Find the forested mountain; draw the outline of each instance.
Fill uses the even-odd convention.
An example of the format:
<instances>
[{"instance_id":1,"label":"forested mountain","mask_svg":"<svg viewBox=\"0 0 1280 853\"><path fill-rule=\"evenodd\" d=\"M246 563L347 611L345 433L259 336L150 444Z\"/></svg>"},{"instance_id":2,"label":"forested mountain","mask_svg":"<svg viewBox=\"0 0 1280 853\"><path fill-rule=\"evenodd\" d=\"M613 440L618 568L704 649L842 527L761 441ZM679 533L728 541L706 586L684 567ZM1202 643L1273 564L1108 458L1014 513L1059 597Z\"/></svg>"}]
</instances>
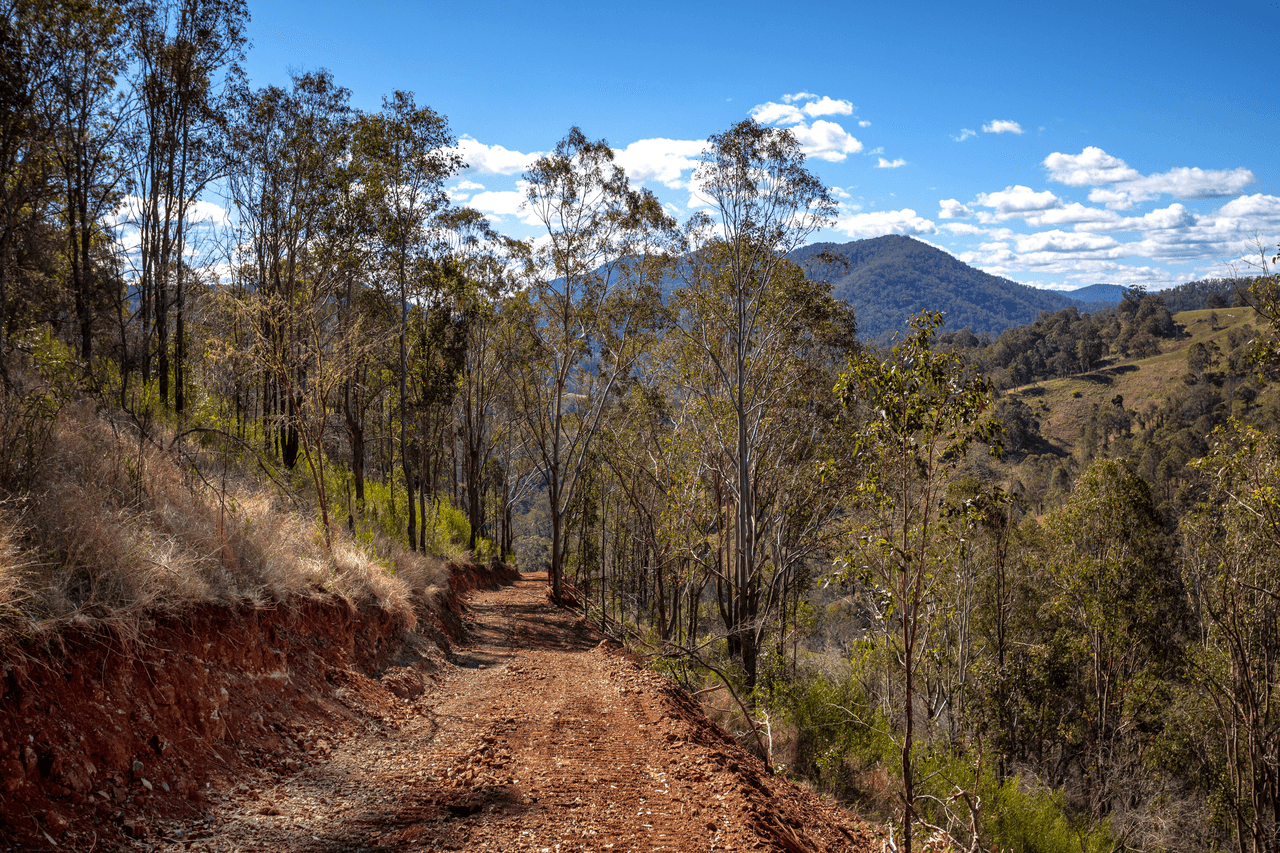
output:
<instances>
[{"instance_id":1,"label":"forested mountain","mask_svg":"<svg viewBox=\"0 0 1280 853\"><path fill-rule=\"evenodd\" d=\"M790 254L811 279L829 281L834 296L854 306L862 338L882 341L896 332L905 332L907 318L924 310L943 311L946 315L945 331L956 331L967 327L978 334L997 335L1007 328L1032 323L1042 312L1074 307L1087 311L1106 306L1080 302L1065 295L1028 286L979 271L935 247L906 236L890 235L843 244L813 243Z\"/></svg>"},{"instance_id":2,"label":"forested mountain","mask_svg":"<svg viewBox=\"0 0 1280 853\"><path fill-rule=\"evenodd\" d=\"M1120 303L1128 289L1120 285L1101 283L1097 283L1070 291L1063 292L1071 298L1083 302L1093 302Z\"/></svg>"}]
</instances>

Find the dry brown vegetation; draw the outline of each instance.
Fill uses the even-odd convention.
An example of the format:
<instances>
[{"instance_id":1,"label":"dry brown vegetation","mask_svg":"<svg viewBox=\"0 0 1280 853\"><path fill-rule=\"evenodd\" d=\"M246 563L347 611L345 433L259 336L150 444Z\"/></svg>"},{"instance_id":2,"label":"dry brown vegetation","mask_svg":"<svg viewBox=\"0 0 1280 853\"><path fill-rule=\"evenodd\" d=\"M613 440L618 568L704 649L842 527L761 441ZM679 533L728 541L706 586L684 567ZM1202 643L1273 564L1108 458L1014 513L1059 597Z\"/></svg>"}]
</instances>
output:
<instances>
[{"instance_id":1,"label":"dry brown vegetation","mask_svg":"<svg viewBox=\"0 0 1280 853\"><path fill-rule=\"evenodd\" d=\"M366 546L341 530L328 553L312 519L307 501L282 489L277 479L242 465L207 433L182 433L166 426L146 425L84 399L64 405L53 415L25 474L27 489L12 489L0 505L0 607L7 633L40 634L68 622L101 622L132 635L150 614L194 602L278 602L291 595L329 591L389 608L409 627L415 622L414 603L429 603L448 580L444 559L409 551L378 537ZM30 431L7 438L31 441Z\"/></svg>"}]
</instances>

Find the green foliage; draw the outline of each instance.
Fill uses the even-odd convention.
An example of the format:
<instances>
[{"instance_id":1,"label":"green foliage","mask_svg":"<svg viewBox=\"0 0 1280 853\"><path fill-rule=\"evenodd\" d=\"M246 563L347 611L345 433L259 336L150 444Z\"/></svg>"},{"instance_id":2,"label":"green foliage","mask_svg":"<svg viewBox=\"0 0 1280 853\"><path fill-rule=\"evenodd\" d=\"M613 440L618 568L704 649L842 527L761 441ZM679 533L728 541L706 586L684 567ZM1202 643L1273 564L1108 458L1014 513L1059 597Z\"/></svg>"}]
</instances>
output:
<instances>
[{"instance_id":1,"label":"green foliage","mask_svg":"<svg viewBox=\"0 0 1280 853\"><path fill-rule=\"evenodd\" d=\"M1080 818L1069 815L1062 792L1026 788L1021 777L1014 777L992 788L984 799L986 814L985 829L997 849L1025 853L1110 853L1115 850L1115 839L1106 821L1090 826Z\"/></svg>"},{"instance_id":2,"label":"green foliage","mask_svg":"<svg viewBox=\"0 0 1280 853\"><path fill-rule=\"evenodd\" d=\"M784 719L797 729L792 770L814 781L820 789L846 799L857 798L859 793L849 767L873 767L894 764L898 757L898 748L889 735L889 724L876 709L857 680L852 675L841 678L822 672L802 670L775 688L773 704L781 709Z\"/></svg>"}]
</instances>

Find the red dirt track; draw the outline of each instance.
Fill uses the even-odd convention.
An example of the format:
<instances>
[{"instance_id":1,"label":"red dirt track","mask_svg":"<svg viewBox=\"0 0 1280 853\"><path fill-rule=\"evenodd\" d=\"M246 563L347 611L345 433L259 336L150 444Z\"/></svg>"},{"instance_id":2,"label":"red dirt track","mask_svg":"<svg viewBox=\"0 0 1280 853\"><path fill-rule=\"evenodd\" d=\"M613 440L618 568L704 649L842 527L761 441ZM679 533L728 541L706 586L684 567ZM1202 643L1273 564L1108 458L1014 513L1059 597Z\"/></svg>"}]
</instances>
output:
<instances>
[{"instance_id":1,"label":"red dirt track","mask_svg":"<svg viewBox=\"0 0 1280 853\"><path fill-rule=\"evenodd\" d=\"M26 817L40 833L62 832L61 849L154 849L176 851L492 850L497 851L776 851L879 850L882 842L873 828L772 774L705 718L695 699L602 641L577 614L548 604L543 575L525 575L512 586L473 593L465 612L465 642L454 647L449 664L426 652L402 655L369 679L337 659L309 686L321 695L296 700L297 716L278 720L245 709L211 750L229 753L226 774L199 764L184 776L192 797L175 804L126 777L111 783L92 825L78 814L90 806L34 796ZM38 842L10 802L0 826L19 844ZM103 768L89 787L94 790L113 769Z\"/></svg>"}]
</instances>

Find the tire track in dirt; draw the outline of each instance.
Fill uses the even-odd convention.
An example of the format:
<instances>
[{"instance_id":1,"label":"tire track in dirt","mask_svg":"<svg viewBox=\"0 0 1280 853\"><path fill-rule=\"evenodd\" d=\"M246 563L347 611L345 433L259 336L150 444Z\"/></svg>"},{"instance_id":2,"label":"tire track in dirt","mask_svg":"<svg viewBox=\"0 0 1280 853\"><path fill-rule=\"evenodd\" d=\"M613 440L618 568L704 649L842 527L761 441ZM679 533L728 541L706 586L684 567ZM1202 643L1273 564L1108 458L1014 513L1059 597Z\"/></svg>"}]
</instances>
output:
<instances>
[{"instance_id":1,"label":"tire track in dirt","mask_svg":"<svg viewBox=\"0 0 1280 853\"><path fill-rule=\"evenodd\" d=\"M428 692L411 700L394 699L373 681L354 686L347 699L358 695L385 724L350 727L334 743L328 759L270 785L247 781L203 820L168 829L160 849L202 851L264 849L292 851L409 850L573 851L878 850L875 829L773 775L711 723L687 694L607 645L575 614L547 604L544 576L526 576L514 586L475 594L468 607L469 646L455 650L454 667Z\"/></svg>"}]
</instances>

